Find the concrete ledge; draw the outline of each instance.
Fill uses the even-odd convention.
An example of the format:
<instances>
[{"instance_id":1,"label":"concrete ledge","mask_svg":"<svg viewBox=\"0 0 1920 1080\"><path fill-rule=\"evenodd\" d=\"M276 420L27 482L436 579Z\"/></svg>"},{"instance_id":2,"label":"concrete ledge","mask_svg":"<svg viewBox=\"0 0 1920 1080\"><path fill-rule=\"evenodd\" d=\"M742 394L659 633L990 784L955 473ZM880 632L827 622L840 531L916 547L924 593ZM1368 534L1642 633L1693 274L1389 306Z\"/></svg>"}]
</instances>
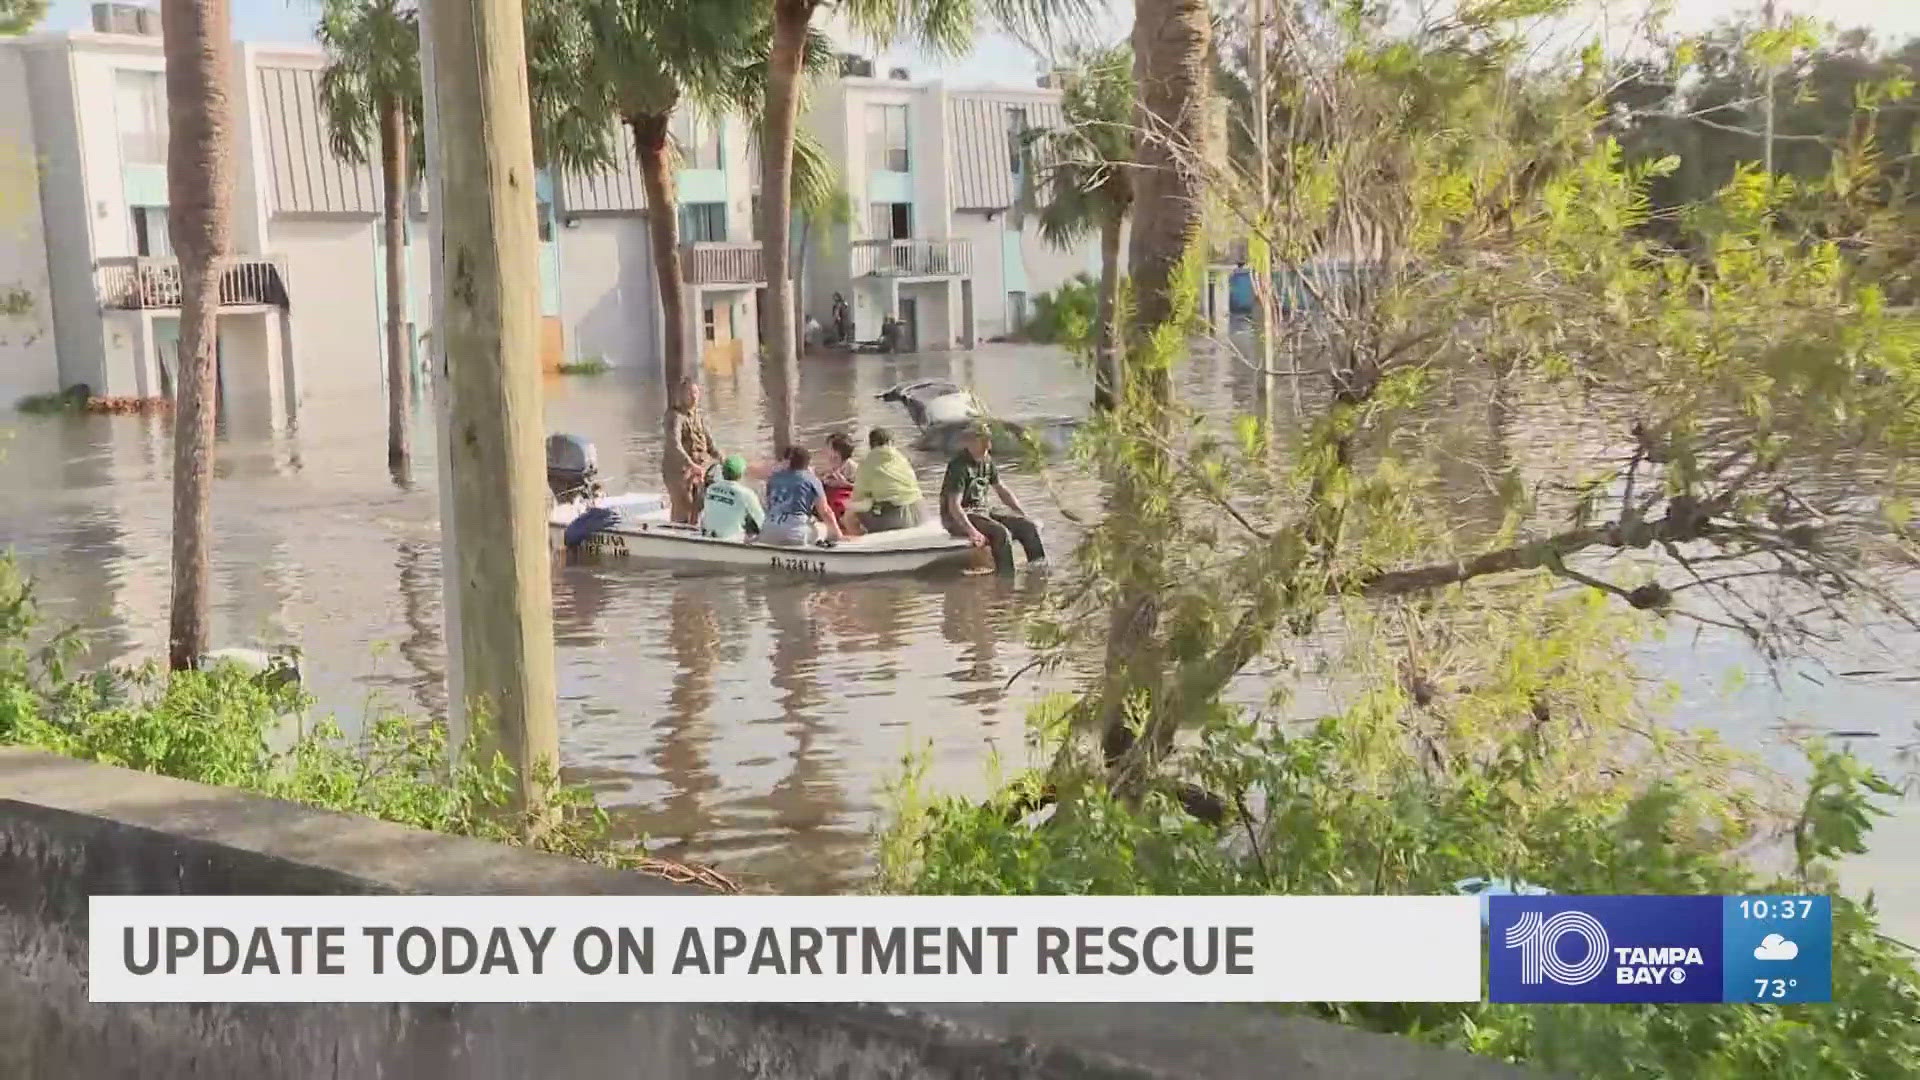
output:
<instances>
[{"instance_id":1,"label":"concrete ledge","mask_svg":"<svg viewBox=\"0 0 1920 1080\"><path fill-rule=\"evenodd\" d=\"M11 748L0 748L0 1049L0 1076L244 1080L392 1077L521 1080L526 1077L715 1080L738 1078L1133 1080L1273 1077L1306 1080L1518 1080L1534 1074L1405 1040L1254 1009L1195 1006L1029 1006L393 1005L92 1005L86 1001L87 898L91 894L246 894L483 893L659 895L692 891L657 879L461 838L447 837L219 789Z\"/></svg>"}]
</instances>

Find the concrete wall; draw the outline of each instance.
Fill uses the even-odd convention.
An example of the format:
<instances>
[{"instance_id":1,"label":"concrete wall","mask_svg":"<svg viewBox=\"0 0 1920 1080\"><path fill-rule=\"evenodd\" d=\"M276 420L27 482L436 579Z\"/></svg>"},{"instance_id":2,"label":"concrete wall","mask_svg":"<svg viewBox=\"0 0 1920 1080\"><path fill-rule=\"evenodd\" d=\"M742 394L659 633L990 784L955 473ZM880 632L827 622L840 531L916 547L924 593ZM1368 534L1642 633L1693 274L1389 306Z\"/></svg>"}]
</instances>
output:
<instances>
[{"instance_id":1,"label":"concrete wall","mask_svg":"<svg viewBox=\"0 0 1920 1080\"><path fill-rule=\"evenodd\" d=\"M46 246L56 347L62 384L87 383L98 393L106 393L104 345L93 281L92 252L96 228L88 175L81 150L79 108L74 93L71 51L64 40L26 42L17 46L25 53L32 120L39 151L43 236L61 239Z\"/></svg>"},{"instance_id":2,"label":"concrete wall","mask_svg":"<svg viewBox=\"0 0 1920 1080\"><path fill-rule=\"evenodd\" d=\"M633 367L658 363L658 303L645 216L637 215L583 215L557 233L561 281L559 290L570 355L578 360L599 356L618 366Z\"/></svg>"},{"instance_id":3,"label":"concrete wall","mask_svg":"<svg viewBox=\"0 0 1920 1080\"><path fill-rule=\"evenodd\" d=\"M94 1005L87 1002L87 897L99 893L143 895L446 894L658 895L684 891L655 878L322 812L237 793L10 748L0 748L0 956L0 1076L224 1080L304 1080L389 1076L412 1080L637 1077L653 1080L722 1080L726 1078L881 1080L1072 1078L1223 1080L1270 1076L1301 1080L1523 1080L1518 1070L1388 1037L1248 1009L1156 1006L986 1006L431 1005Z\"/></svg>"},{"instance_id":4,"label":"concrete wall","mask_svg":"<svg viewBox=\"0 0 1920 1080\"><path fill-rule=\"evenodd\" d=\"M385 388L374 224L362 218L297 218L276 216L269 224L269 248L286 258L294 355L302 401L353 401L370 409L383 407ZM425 288L426 274L415 273L415 284Z\"/></svg>"}]
</instances>

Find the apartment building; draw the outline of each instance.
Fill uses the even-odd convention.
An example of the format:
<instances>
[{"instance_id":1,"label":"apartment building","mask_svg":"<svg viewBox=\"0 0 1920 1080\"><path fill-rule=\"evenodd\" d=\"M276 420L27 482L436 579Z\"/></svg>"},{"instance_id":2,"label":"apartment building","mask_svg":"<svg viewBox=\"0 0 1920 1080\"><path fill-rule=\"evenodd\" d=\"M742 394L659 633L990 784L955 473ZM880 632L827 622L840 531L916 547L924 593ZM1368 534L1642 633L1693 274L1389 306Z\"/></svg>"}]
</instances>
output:
<instances>
[{"instance_id":1,"label":"apartment building","mask_svg":"<svg viewBox=\"0 0 1920 1080\"><path fill-rule=\"evenodd\" d=\"M97 395L170 395L178 367L179 273L168 238L164 66L157 15L128 5L99 5L95 31L46 34L0 43L0 99L28 107L0 109L0 271L0 388L13 398L83 384ZM326 54L316 47L242 44L234 52L235 147L231 257L222 272L217 356L222 409L231 424L279 426L307 400L382 401L385 391L385 284L381 186L374 165L351 163L333 154L317 97ZM597 358L621 365L657 364L662 325L642 187L628 141L618 167L592 176L537 176L544 361ZM678 177L689 333L707 363L732 364L757 349L759 249L753 242L745 131L737 119L706 120L689 112L675 120L685 165ZM408 340L418 362L431 328L427 185L422 177L408 205Z\"/></svg>"},{"instance_id":2,"label":"apartment building","mask_svg":"<svg viewBox=\"0 0 1920 1080\"><path fill-rule=\"evenodd\" d=\"M889 316L904 324L907 346L917 349L961 348L1022 329L1031 299L1081 272L1098 273L1097 239L1064 251L1050 248L1017 211L1029 155L1021 152L1026 130L1062 122L1058 89L950 90L938 82L915 82L899 70L877 79L858 59L848 58L842 78L816 92L804 121L840 166L854 211L848 224L827 227L804 255L802 310L828 325L835 293L847 298L857 340L875 340Z\"/></svg>"}]
</instances>

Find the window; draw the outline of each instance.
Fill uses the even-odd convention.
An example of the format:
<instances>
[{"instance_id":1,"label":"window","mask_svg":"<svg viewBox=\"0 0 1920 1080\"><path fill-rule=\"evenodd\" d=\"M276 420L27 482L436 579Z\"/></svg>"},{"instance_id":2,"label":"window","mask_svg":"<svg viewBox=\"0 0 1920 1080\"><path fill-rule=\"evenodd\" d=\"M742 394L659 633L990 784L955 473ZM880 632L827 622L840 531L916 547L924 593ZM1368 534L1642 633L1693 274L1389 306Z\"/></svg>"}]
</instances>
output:
<instances>
[{"instance_id":1,"label":"window","mask_svg":"<svg viewBox=\"0 0 1920 1080\"><path fill-rule=\"evenodd\" d=\"M135 206L130 208L136 254L145 257L172 257L167 207Z\"/></svg>"},{"instance_id":2,"label":"window","mask_svg":"<svg viewBox=\"0 0 1920 1080\"><path fill-rule=\"evenodd\" d=\"M163 72L120 69L115 72L116 114L123 165L165 166L168 128Z\"/></svg>"},{"instance_id":3,"label":"window","mask_svg":"<svg viewBox=\"0 0 1920 1080\"><path fill-rule=\"evenodd\" d=\"M912 203L873 203L870 208L870 225L873 238L881 240L902 240L912 238Z\"/></svg>"},{"instance_id":4,"label":"window","mask_svg":"<svg viewBox=\"0 0 1920 1080\"><path fill-rule=\"evenodd\" d=\"M553 240L552 230L553 206L551 202L542 199L536 201L537 226L538 238L541 243L549 243Z\"/></svg>"},{"instance_id":5,"label":"window","mask_svg":"<svg viewBox=\"0 0 1920 1080\"><path fill-rule=\"evenodd\" d=\"M1026 143L1027 117L1025 108L1010 108L1007 113L1007 132L1009 156L1012 173L1017 175L1023 173L1028 148Z\"/></svg>"},{"instance_id":6,"label":"window","mask_svg":"<svg viewBox=\"0 0 1920 1080\"><path fill-rule=\"evenodd\" d=\"M708 305L703 308L703 332L705 341L711 343L716 340L716 323L714 307Z\"/></svg>"},{"instance_id":7,"label":"window","mask_svg":"<svg viewBox=\"0 0 1920 1080\"><path fill-rule=\"evenodd\" d=\"M719 170L724 168L722 160L722 134L720 124L691 110L683 110L675 117L672 127L672 134L680 152L682 169Z\"/></svg>"},{"instance_id":8,"label":"window","mask_svg":"<svg viewBox=\"0 0 1920 1080\"><path fill-rule=\"evenodd\" d=\"M682 203L680 210L680 223L681 243L721 242L726 240L726 207L725 203Z\"/></svg>"},{"instance_id":9,"label":"window","mask_svg":"<svg viewBox=\"0 0 1920 1080\"><path fill-rule=\"evenodd\" d=\"M867 110L869 167L877 171L908 172L910 167L907 127L908 109L907 105L868 105Z\"/></svg>"}]
</instances>

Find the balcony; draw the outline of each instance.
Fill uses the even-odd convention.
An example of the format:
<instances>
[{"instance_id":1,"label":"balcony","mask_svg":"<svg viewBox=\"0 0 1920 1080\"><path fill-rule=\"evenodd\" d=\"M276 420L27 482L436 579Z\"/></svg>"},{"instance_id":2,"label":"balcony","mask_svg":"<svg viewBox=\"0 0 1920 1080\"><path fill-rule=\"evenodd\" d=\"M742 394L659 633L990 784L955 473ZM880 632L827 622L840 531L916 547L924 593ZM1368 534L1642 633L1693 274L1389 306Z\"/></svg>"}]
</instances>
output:
<instances>
[{"instance_id":1,"label":"balcony","mask_svg":"<svg viewBox=\"0 0 1920 1080\"><path fill-rule=\"evenodd\" d=\"M891 240L856 241L852 245L852 276L920 277L967 276L972 274L971 243L966 240L905 239Z\"/></svg>"},{"instance_id":2,"label":"balcony","mask_svg":"<svg viewBox=\"0 0 1920 1080\"><path fill-rule=\"evenodd\" d=\"M181 304L181 272L176 258L136 257L107 257L96 261L95 276L98 301L103 308L128 310L177 309ZM219 303L222 307L260 305L287 307L288 301L283 263L278 257L235 257L224 260L219 275Z\"/></svg>"},{"instance_id":3,"label":"balcony","mask_svg":"<svg viewBox=\"0 0 1920 1080\"><path fill-rule=\"evenodd\" d=\"M701 242L683 245L681 251L682 272L687 285L753 285L765 282L760 243Z\"/></svg>"}]
</instances>

